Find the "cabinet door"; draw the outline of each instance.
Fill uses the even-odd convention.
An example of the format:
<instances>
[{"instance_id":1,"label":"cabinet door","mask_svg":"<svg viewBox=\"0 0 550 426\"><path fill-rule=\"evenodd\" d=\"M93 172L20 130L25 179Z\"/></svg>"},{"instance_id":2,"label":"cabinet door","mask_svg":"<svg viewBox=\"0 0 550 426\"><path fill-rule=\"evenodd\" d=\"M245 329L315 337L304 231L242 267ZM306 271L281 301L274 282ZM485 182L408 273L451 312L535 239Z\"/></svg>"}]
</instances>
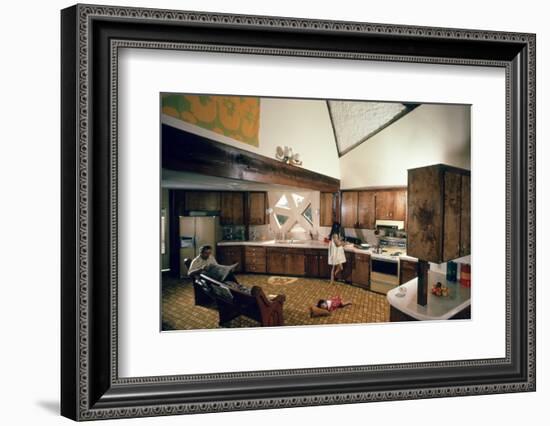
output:
<instances>
[{"instance_id":1,"label":"cabinet door","mask_svg":"<svg viewBox=\"0 0 550 426\"><path fill-rule=\"evenodd\" d=\"M222 265L231 265L237 263L238 265L234 272L241 272L243 269L243 260L242 247L238 246L218 246L216 255L218 263Z\"/></svg>"},{"instance_id":2,"label":"cabinet door","mask_svg":"<svg viewBox=\"0 0 550 426\"><path fill-rule=\"evenodd\" d=\"M248 224L253 225L262 225L266 223L266 211L267 207L266 198L266 192L251 192L247 195L249 199L248 204L249 213Z\"/></svg>"},{"instance_id":3,"label":"cabinet door","mask_svg":"<svg viewBox=\"0 0 550 426\"><path fill-rule=\"evenodd\" d=\"M406 221L407 192L407 189L399 189L394 191L393 198L394 198L393 203L393 210L392 219L400 221Z\"/></svg>"},{"instance_id":4,"label":"cabinet door","mask_svg":"<svg viewBox=\"0 0 550 426\"><path fill-rule=\"evenodd\" d=\"M273 274L286 274L286 254L284 250L280 249L267 249L267 272Z\"/></svg>"},{"instance_id":5,"label":"cabinet door","mask_svg":"<svg viewBox=\"0 0 550 426\"><path fill-rule=\"evenodd\" d=\"M289 249L285 252L286 264L286 274L296 276L305 276L305 256L303 250Z\"/></svg>"},{"instance_id":6,"label":"cabinet door","mask_svg":"<svg viewBox=\"0 0 550 426\"><path fill-rule=\"evenodd\" d=\"M442 210L440 166L429 166L421 168L408 170L408 207L407 254L416 258L436 263L443 263L441 250L442 222Z\"/></svg>"},{"instance_id":7,"label":"cabinet door","mask_svg":"<svg viewBox=\"0 0 550 426\"><path fill-rule=\"evenodd\" d=\"M444 218L443 222L444 226L443 255L443 259L455 259L460 257L460 252L461 246L460 242L461 224L461 174L445 171L444 176Z\"/></svg>"},{"instance_id":8,"label":"cabinet door","mask_svg":"<svg viewBox=\"0 0 550 426\"><path fill-rule=\"evenodd\" d=\"M330 193L320 192L320 226L324 226L329 227L333 225L334 219L334 194Z\"/></svg>"},{"instance_id":9,"label":"cabinet door","mask_svg":"<svg viewBox=\"0 0 550 426\"><path fill-rule=\"evenodd\" d=\"M359 228L374 229L375 225L375 193L371 191L360 191L358 195L357 220Z\"/></svg>"},{"instance_id":10,"label":"cabinet door","mask_svg":"<svg viewBox=\"0 0 550 426\"><path fill-rule=\"evenodd\" d=\"M220 225L244 225L244 194L241 192L221 192Z\"/></svg>"},{"instance_id":11,"label":"cabinet door","mask_svg":"<svg viewBox=\"0 0 550 426\"><path fill-rule=\"evenodd\" d=\"M353 264L354 260L353 253L347 252L345 252L346 261L343 265L343 270L341 278L345 281L348 282L352 282L352 278Z\"/></svg>"},{"instance_id":12,"label":"cabinet door","mask_svg":"<svg viewBox=\"0 0 550 426\"><path fill-rule=\"evenodd\" d=\"M222 192L221 195L220 221L220 225L233 225L233 194L230 192Z\"/></svg>"},{"instance_id":13,"label":"cabinet door","mask_svg":"<svg viewBox=\"0 0 550 426\"><path fill-rule=\"evenodd\" d=\"M331 267L328 263L328 254L324 253L319 255L319 277L322 278L330 278L330 275Z\"/></svg>"},{"instance_id":14,"label":"cabinet door","mask_svg":"<svg viewBox=\"0 0 550 426\"><path fill-rule=\"evenodd\" d=\"M217 211L221 209L220 192L206 191L188 191L185 195L185 209L189 211L190 210L205 211Z\"/></svg>"},{"instance_id":15,"label":"cabinet door","mask_svg":"<svg viewBox=\"0 0 550 426\"><path fill-rule=\"evenodd\" d=\"M232 219L232 225L244 225L244 193L240 192L234 192L231 199Z\"/></svg>"},{"instance_id":16,"label":"cabinet door","mask_svg":"<svg viewBox=\"0 0 550 426\"><path fill-rule=\"evenodd\" d=\"M376 219L381 220L394 220L393 215L395 200L395 191L378 191L376 194Z\"/></svg>"},{"instance_id":17,"label":"cabinet door","mask_svg":"<svg viewBox=\"0 0 550 426\"><path fill-rule=\"evenodd\" d=\"M222 265L226 265L229 264L227 259L229 258L229 252L231 251L231 247L222 246L218 246L216 249L216 259L218 263Z\"/></svg>"},{"instance_id":18,"label":"cabinet door","mask_svg":"<svg viewBox=\"0 0 550 426\"><path fill-rule=\"evenodd\" d=\"M363 254L355 254L352 267L352 283L361 287L368 288L370 281L370 256Z\"/></svg>"},{"instance_id":19,"label":"cabinet door","mask_svg":"<svg viewBox=\"0 0 550 426\"><path fill-rule=\"evenodd\" d=\"M347 191L342 193L341 210L342 214L342 226L347 227L353 228L357 226L357 217L358 197L358 193L355 191Z\"/></svg>"},{"instance_id":20,"label":"cabinet door","mask_svg":"<svg viewBox=\"0 0 550 426\"><path fill-rule=\"evenodd\" d=\"M461 178L462 183L461 194L461 218L460 222L461 232L461 239L460 256L465 256L470 254L470 243L471 239L470 228L470 223L471 191L471 183L470 176L464 174Z\"/></svg>"},{"instance_id":21,"label":"cabinet door","mask_svg":"<svg viewBox=\"0 0 550 426\"><path fill-rule=\"evenodd\" d=\"M186 193L185 191L185 200L184 204L185 206L185 210L189 211L190 210L201 210L201 199L200 194L201 193L192 191L194 192L187 191Z\"/></svg>"},{"instance_id":22,"label":"cabinet door","mask_svg":"<svg viewBox=\"0 0 550 426\"><path fill-rule=\"evenodd\" d=\"M403 284L417 277L417 263L413 261L400 260L400 284Z\"/></svg>"},{"instance_id":23,"label":"cabinet door","mask_svg":"<svg viewBox=\"0 0 550 426\"><path fill-rule=\"evenodd\" d=\"M319 277L319 256L315 254L306 254L305 257L305 276L308 277Z\"/></svg>"}]
</instances>

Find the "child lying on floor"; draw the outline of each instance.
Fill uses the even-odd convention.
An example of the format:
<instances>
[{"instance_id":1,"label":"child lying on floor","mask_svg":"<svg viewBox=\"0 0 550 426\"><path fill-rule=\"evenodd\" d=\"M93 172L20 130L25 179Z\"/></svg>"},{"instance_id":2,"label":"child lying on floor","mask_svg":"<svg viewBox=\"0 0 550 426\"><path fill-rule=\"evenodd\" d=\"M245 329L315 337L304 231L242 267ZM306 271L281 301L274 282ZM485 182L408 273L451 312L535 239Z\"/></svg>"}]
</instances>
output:
<instances>
[{"instance_id":1,"label":"child lying on floor","mask_svg":"<svg viewBox=\"0 0 550 426\"><path fill-rule=\"evenodd\" d=\"M327 310L330 312L335 310L352 304L351 300L343 302L340 296L335 296L328 299L320 299L317 304L317 307L323 309Z\"/></svg>"}]
</instances>

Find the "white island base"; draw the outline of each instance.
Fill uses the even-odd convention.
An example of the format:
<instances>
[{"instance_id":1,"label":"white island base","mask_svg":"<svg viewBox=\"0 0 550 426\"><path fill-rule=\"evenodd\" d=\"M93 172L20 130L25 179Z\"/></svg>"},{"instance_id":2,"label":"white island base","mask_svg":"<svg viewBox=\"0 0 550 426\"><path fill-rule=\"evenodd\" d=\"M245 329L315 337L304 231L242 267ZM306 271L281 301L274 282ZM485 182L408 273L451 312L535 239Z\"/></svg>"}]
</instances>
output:
<instances>
[{"instance_id":1,"label":"white island base","mask_svg":"<svg viewBox=\"0 0 550 426\"><path fill-rule=\"evenodd\" d=\"M428 301L426 305L422 306L417 304L417 293L418 279L416 278L393 289L387 293L387 299L391 307L390 320L393 321L416 320L437 320L460 319L470 319L470 288L462 286L459 282L455 282L447 281L444 274L432 271L428 271ZM449 296L437 296L431 293L432 286L437 282L441 282L441 284L449 289Z\"/></svg>"}]
</instances>

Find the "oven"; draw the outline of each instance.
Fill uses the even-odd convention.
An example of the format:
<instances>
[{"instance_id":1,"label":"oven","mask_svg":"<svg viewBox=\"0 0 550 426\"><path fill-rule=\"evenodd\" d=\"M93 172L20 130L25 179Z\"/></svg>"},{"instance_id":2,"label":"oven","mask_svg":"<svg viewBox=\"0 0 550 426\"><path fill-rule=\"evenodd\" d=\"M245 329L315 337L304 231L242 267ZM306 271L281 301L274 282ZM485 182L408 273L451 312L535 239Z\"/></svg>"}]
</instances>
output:
<instances>
[{"instance_id":1,"label":"oven","mask_svg":"<svg viewBox=\"0 0 550 426\"><path fill-rule=\"evenodd\" d=\"M371 259L371 277L370 290L380 293L386 294L390 290L399 285L399 261L397 257L395 259L391 258L382 258L373 256Z\"/></svg>"}]
</instances>

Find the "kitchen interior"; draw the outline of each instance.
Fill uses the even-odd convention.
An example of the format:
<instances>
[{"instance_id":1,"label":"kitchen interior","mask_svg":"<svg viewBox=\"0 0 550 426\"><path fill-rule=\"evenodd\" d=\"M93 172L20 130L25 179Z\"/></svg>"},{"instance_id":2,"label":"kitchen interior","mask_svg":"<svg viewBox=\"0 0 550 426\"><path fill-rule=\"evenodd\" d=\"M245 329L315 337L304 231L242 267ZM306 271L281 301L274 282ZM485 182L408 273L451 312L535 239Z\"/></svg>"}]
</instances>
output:
<instances>
[{"instance_id":1,"label":"kitchen interior","mask_svg":"<svg viewBox=\"0 0 550 426\"><path fill-rule=\"evenodd\" d=\"M405 103L169 94L162 97L161 259L163 283L162 330L231 327L253 327L267 324L245 311L233 313L232 320L222 322L220 302L212 308L197 302L197 287L187 275L188 261L199 255L199 247L209 244L219 265L233 265L240 284L259 287L267 297L281 296L281 317L275 325L302 325L461 319L470 319L470 106ZM341 224L345 238L343 271L335 283L330 284L331 267L328 263L328 239L333 223ZM319 299L337 294L350 298L352 305L328 316L312 317L311 307Z\"/></svg>"}]
</instances>

